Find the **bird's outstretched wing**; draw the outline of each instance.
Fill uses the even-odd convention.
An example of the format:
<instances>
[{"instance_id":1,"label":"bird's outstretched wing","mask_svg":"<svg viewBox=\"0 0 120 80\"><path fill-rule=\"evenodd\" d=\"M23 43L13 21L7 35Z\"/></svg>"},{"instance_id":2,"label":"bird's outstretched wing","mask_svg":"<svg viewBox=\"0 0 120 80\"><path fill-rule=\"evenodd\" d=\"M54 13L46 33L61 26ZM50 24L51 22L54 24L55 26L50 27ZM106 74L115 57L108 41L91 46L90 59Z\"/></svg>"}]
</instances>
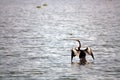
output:
<instances>
[{"instance_id":1,"label":"bird's outstretched wing","mask_svg":"<svg viewBox=\"0 0 120 80\"><path fill-rule=\"evenodd\" d=\"M91 48L89 47L87 47L86 50L86 54L91 55L94 60L94 56Z\"/></svg>"}]
</instances>

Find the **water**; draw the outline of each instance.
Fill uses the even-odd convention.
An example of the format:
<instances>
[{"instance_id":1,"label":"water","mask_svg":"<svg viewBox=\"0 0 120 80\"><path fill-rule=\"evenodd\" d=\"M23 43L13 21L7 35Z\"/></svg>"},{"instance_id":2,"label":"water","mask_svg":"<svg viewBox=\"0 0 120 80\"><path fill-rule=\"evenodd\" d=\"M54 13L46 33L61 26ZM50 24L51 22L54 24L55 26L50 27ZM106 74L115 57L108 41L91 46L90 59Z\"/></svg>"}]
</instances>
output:
<instances>
[{"instance_id":1,"label":"water","mask_svg":"<svg viewBox=\"0 0 120 80\"><path fill-rule=\"evenodd\" d=\"M120 1L118 0L91 0L93 1L87 0L43 0L0 0L0 80L81 80L120 80L120 56L119 52L120 46L120 35L119 37L120 31ZM88 46L92 48L95 58L94 62L91 57L87 55L87 59L90 64L82 65L76 64L71 64L70 59L70 48L78 46L78 43L71 39L80 39L82 44L82 49ZM74 62L78 62L80 60L75 57ZM41 6L41 8L36 8L36 6ZM43 4L47 4L47 6L43 6Z\"/></svg>"}]
</instances>

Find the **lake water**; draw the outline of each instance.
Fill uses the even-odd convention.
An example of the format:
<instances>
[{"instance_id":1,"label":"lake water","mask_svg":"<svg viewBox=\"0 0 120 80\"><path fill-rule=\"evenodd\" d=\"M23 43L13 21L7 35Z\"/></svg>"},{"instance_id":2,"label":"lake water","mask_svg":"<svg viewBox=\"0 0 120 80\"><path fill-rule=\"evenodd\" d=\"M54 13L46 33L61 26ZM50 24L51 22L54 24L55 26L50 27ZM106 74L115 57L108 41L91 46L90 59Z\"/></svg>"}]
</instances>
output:
<instances>
[{"instance_id":1,"label":"lake water","mask_svg":"<svg viewBox=\"0 0 120 80\"><path fill-rule=\"evenodd\" d=\"M120 0L0 0L0 80L120 80L120 51L119 53L120 45ZM87 56L87 60L91 64L81 65L77 64L79 61L78 57L74 58L74 64L71 64L71 54L70 49L79 45L74 39L80 39L82 44L83 49L88 46L92 48L96 60L92 60L91 56ZM36 7L39 6L39 8Z\"/></svg>"}]
</instances>

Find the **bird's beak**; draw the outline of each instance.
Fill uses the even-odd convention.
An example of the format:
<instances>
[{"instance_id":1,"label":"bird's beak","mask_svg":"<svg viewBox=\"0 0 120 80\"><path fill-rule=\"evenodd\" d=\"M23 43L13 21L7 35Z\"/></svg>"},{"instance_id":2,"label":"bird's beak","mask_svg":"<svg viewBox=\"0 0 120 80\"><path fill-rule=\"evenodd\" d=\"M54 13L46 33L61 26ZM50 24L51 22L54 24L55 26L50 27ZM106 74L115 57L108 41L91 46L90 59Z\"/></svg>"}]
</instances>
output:
<instances>
[{"instance_id":1,"label":"bird's beak","mask_svg":"<svg viewBox=\"0 0 120 80\"><path fill-rule=\"evenodd\" d=\"M75 41L80 41L78 39Z\"/></svg>"}]
</instances>

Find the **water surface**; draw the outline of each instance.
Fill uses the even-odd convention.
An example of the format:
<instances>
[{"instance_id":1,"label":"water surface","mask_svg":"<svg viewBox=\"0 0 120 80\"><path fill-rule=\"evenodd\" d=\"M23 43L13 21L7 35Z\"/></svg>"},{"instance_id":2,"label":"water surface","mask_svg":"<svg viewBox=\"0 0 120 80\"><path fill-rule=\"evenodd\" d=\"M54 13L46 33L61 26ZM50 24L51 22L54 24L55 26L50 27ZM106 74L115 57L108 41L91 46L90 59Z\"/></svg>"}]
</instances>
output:
<instances>
[{"instance_id":1,"label":"water surface","mask_svg":"<svg viewBox=\"0 0 120 80\"><path fill-rule=\"evenodd\" d=\"M87 0L43 0L0 0L0 80L81 80L120 80L120 56L119 52L120 46L120 7L120 0L91 0L93 1ZM94 62L91 57L87 55L87 60L92 64L83 65L75 64L71 64L70 59L70 51L72 47L78 46L78 43L71 39L80 39L82 44L83 49L88 46L92 48L95 58ZM73 62L79 62L79 58L75 58ZM36 6L41 6L41 8L36 8ZM43 4L47 4L47 6L43 6Z\"/></svg>"}]
</instances>

